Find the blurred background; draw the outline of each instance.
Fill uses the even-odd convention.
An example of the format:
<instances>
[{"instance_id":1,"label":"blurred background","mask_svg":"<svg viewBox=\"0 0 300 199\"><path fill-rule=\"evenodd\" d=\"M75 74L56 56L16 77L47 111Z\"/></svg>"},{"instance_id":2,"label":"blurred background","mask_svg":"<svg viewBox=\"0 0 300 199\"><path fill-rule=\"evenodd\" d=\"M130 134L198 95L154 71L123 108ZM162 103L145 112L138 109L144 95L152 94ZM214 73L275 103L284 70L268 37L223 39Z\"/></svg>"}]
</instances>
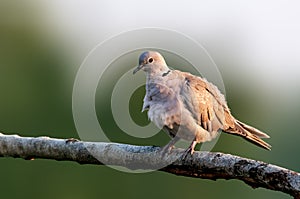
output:
<instances>
[{"instance_id":1,"label":"blurred background","mask_svg":"<svg viewBox=\"0 0 300 199\"><path fill-rule=\"evenodd\" d=\"M218 151L256 159L288 168L299 172L300 159L297 155L300 149L299 141L300 115L300 42L299 3L295 1L250 1L242 3L238 1L188 1L178 4L173 1L148 1L144 3L137 1L60 1L56 0L46 1L10 1L0 1L0 131L7 134L18 134L22 136L46 136L62 138L78 137L72 117L72 89L77 71L84 58L95 45L116 34L136 28L149 27L158 27L176 30L193 38L205 47L218 66L224 81L229 106L236 117L268 133L272 137L268 141L273 147L270 153L233 136L222 134L213 151ZM140 174L124 173L105 166L81 165L71 162L61 162L46 160L27 161L20 159L0 158L1 189L0 198L97 198L101 197L120 198L188 198L195 197L218 198L222 197L241 198L289 198L288 195L259 188L254 190L242 182L235 180L220 180L214 181L182 177L160 172ZM104 119L99 116L99 122L104 125L104 129L112 141L135 144L161 145L169 139L162 133L147 139L138 139L125 135L116 125L109 109L111 84L102 79L97 90L97 113L105 115ZM129 108L134 121L142 125L147 124L146 114L141 114L140 110L144 91L141 87L134 94ZM126 66L136 66L138 57L126 61ZM115 79L108 70L106 78Z\"/></svg>"}]
</instances>

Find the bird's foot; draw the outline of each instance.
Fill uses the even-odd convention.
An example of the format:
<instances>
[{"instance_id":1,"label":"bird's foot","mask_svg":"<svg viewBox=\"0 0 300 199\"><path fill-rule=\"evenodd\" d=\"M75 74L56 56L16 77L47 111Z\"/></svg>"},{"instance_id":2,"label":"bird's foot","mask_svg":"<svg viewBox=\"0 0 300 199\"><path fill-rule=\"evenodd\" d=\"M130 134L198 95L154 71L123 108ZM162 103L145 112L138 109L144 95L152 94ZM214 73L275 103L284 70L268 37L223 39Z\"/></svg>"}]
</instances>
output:
<instances>
[{"instance_id":1,"label":"bird's foot","mask_svg":"<svg viewBox=\"0 0 300 199\"><path fill-rule=\"evenodd\" d=\"M189 147L183 152L182 159L186 159L188 156L193 155L193 153L196 151L194 149L197 143L196 141L193 141Z\"/></svg>"},{"instance_id":2,"label":"bird's foot","mask_svg":"<svg viewBox=\"0 0 300 199\"><path fill-rule=\"evenodd\" d=\"M178 137L173 137L175 138L171 139L169 143L164 146L161 150L162 157L163 157L167 154L169 154L174 147L175 143L179 141L180 138Z\"/></svg>"},{"instance_id":3,"label":"bird's foot","mask_svg":"<svg viewBox=\"0 0 300 199\"><path fill-rule=\"evenodd\" d=\"M174 145L171 146L168 144L166 145L162 148L161 148L160 152L163 158L166 154L169 154L174 147L175 149Z\"/></svg>"},{"instance_id":4,"label":"bird's foot","mask_svg":"<svg viewBox=\"0 0 300 199\"><path fill-rule=\"evenodd\" d=\"M181 138L177 137L174 137L170 142L163 147L160 151L162 155L163 158L165 155L170 153L173 148L175 148L175 146L174 146L178 140Z\"/></svg>"},{"instance_id":5,"label":"bird's foot","mask_svg":"<svg viewBox=\"0 0 300 199\"><path fill-rule=\"evenodd\" d=\"M184 151L182 156L182 160L186 159L187 157L193 155L194 151L194 149L191 149L190 147Z\"/></svg>"},{"instance_id":6,"label":"bird's foot","mask_svg":"<svg viewBox=\"0 0 300 199\"><path fill-rule=\"evenodd\" d=\"M70 143L74 143L79 141L81 141L75 138L68 138L67 140L66 138L66 142L65 140L66 144Z\"/></svg>"}]
</instances>

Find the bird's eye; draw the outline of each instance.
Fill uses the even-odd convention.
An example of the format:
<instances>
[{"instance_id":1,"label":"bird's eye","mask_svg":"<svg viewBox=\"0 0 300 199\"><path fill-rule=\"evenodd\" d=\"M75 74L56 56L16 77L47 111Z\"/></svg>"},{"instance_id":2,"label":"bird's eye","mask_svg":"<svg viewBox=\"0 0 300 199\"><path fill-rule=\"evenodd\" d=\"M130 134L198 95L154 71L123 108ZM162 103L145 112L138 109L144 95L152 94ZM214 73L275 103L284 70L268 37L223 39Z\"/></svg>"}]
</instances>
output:
<instances>
[{"instance_id":1,"label":"bird's eye","mask_svg":"<svg viewBox=\"0 0 300 199\"><path fill-rule=\"evenodd\" d=\"M154 60L151 56L148 60L148 63L152 63Z\"/></svg>"}]
</instances>

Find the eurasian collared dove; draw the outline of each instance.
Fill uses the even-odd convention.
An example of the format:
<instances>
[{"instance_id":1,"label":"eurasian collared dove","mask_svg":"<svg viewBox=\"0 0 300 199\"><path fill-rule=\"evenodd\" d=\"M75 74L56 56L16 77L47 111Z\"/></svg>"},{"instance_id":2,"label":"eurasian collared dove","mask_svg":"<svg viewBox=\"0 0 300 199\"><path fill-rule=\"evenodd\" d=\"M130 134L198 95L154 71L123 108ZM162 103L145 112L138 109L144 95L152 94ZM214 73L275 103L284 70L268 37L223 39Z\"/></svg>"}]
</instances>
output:
<instances>
[{"instance_id":1,"label":"eurasian collared dove","mask_svg":"<svg viewBox=\"0 0 300 199\"><path fill-rule=\"evenodd\" d=\"M186 72L182 72L178 70L171 70L167 65L162 55L157 52L149 51L141 54L139 58L139 65L134 69L133 74L142 69L146 74L146 94L144 98L144 102L142 111L148 110L148 118L160 128L164 129L172 138L170 142L163 148L163 151L169 151L180 138L191 142L191 146L186 150L193 155L195 144L209 141L216 137L219 129L227 133L240 136L257 145L266 149L270 150L271 146L259 138L269 138L268 135L255 128L241 122L234 118L231 114L224 97L216 86L204 79Z\"/></svg>"}]
</instances>

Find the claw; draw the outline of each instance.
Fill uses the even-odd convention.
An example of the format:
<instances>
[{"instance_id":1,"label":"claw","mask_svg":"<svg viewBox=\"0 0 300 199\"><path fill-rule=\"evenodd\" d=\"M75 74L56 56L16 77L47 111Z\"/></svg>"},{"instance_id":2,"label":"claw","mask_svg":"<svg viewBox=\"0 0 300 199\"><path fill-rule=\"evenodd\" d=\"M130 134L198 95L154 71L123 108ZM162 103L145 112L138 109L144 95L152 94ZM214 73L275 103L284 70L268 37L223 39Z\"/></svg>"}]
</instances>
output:
<instances>
[{"instance_id":1,"label":"claw","mask_svg":"<svg viewBox=\"0 0 300 199\"><path fill-rule=\"evenodd\" d=\"M68 138L67 140L66 138L66 142L65 140L66 144L70 143L74 143L79 141L81 141L75 138Z\"/></svg>"},{"instance_id":2,"label":"claw","mask_svg":"<svg viewBox=\"0 0 300 199\"><path fill-rule=\"evenodd\" d=\"M162 148L160 152L161 152L162 156L166 156L164 155L169 154L174 147L175 146L169 146L168 144L166 145Z\"/></svg>"},{"instance_id":3,"label":"claw","mask_svg":"<svg viewBox=\"0 0 300 199\"><path fill-rule=\"evenodd\" d=\"M192 154L196 151L194 149L197 143L198 142L194 140L191 144L184 152L182 157L184 157L181 159L186 159L188 155L194 155Z\"/></svg>"},{"instance_id":4,"label":"claw","mask_svg":"<svg viewBox=\"0 0 300 199\"><path fill-rule=\"evenodd\" d=\"M178 137L174 137L172 140L161 149L162 156L165 156L166 154L171 152L171 150L176 146L173 146L177 143L175 142L178 142L180 138Z\"/></svg>"}]
</instances>

